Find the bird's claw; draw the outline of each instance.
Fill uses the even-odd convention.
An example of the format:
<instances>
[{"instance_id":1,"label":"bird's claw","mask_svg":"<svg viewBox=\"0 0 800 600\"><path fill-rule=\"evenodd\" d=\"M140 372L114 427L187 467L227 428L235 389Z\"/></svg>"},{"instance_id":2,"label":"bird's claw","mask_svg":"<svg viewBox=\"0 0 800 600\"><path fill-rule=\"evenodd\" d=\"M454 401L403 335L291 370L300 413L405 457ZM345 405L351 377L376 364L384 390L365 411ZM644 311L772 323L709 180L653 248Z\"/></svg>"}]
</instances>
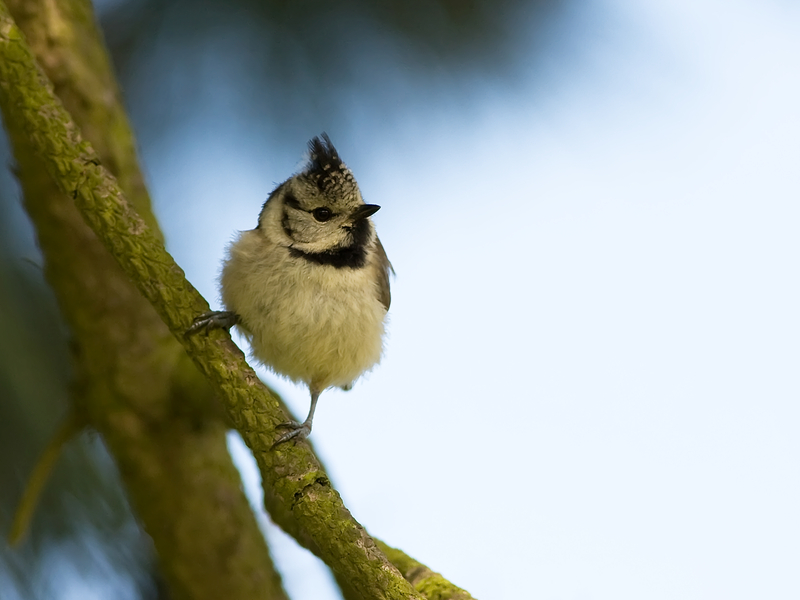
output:
<instances>
[{"instance_id":1,"label":"bird's claw","mask_svg":"<svg viewBox=\"0 0 800 600\"><path fill-rule=\"evenodd\" d=\"M288 429L290 430L282 435L273 443L272 448L293 439L302 440L308 437L311 431L311 426L307 423L298 423L294 421L289 421L291 422L282 423L276 426L276 429L281 428Z\"/></svg>"},{"instance_id":2,"label":"bird's claw","mask_svg":"<svg viewBox=\"0 0 800 600\"><path fill-rule=\"evenodd\" d=\"M195 318L192 325L186 330L186 335L191 335L203 329L207 335L213 329L224 329L228 330L239 322L239 317L235 312L229 311L209 311Z\"/></svg>"}]
</instances>

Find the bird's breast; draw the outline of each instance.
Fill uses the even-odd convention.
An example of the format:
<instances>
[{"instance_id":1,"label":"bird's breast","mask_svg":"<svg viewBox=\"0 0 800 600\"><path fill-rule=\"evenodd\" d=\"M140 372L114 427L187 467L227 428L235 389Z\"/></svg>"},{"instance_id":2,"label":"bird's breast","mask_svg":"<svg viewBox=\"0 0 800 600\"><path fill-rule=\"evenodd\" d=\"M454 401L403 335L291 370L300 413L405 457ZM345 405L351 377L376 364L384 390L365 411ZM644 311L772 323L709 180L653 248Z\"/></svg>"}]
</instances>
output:
<instances>
[{"instance_id":1,"label":"bird's breast","mask_svg":"<svg viewBox=\"0 0 800 600\"><path fill-rule=\"evenodd\" d=\"M222 275L223 299L228 309L237 312L250 336L254 356L277 372L294 380L325 387L347 385L380 361L384 328L385 310L378 299L376 283L368 268L352 269L317 264L290 255L285 248L276 247L256 258L252 251L235 252L233 247ZM244 282L234 273L245 274Z\"/></svg>"}]
</instances>

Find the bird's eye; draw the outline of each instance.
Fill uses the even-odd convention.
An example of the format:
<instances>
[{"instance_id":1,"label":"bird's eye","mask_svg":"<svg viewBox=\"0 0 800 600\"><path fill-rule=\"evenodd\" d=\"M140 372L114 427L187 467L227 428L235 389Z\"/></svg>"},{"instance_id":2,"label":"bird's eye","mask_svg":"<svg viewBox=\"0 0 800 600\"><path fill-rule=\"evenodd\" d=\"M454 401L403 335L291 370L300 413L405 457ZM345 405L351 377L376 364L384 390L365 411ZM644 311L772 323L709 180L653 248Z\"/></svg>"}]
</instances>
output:
<instances>
[{"instance_id":1,"label":"bird's eye","mask_svg":"<svg viewBox=\"0 0 800 600\"><path fill-rule=\"evenodd\" d=\"M333 215L333 213L329 208L325 207L320 207L313 210L312 214L315 219L320 222L325 222L331 219Z\"/></svg>"}]
</instances>

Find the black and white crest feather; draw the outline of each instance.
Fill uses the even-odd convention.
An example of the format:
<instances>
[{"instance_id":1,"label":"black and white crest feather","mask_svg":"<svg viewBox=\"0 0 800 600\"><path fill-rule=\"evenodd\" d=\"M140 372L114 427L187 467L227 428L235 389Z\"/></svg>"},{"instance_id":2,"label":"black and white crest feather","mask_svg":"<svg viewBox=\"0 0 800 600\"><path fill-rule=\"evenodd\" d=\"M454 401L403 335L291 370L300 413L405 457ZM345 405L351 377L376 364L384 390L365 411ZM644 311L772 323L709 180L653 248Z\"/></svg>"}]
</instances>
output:
<instances>
[{"instance_id":1,"label":"black and white crest feather","mask_svg":"<svg viewBox=\"0 0 800 600\"><path fill-rule=\"evenodd\" d=\"M354 195L358 185L351 171L341 159L327 134L323 133L321 136L313 138L309 143L310 159L304 174L315 182L321 192L327 195L334 193L345 195Z\"/></svg>"}]
</instances>

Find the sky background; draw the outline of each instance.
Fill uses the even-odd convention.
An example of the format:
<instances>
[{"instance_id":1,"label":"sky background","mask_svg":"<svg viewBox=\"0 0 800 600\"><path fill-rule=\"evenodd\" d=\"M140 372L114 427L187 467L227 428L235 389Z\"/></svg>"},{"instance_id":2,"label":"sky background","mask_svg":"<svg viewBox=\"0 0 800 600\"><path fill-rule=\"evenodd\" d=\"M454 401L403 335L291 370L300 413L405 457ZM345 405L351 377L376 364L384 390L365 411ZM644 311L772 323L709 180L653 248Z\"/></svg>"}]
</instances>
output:
<instances>
[{"instance_id":1,"label":"sky background","mask_svg":"<svg viewBox=\"0 0 800 600\"><path fill-rule=\"evenodd\" d=\"M218 307L217 278L226 246L238 230L252 228L268 192L302 166L307 139L326 130L358 180L366 201L383 206L373 219L396 272L384 361L349 392L327 391L320 398L312 440L350 511L372 534L403 550L481 599L778 599L800 597L800 440L800 284L797 267L800 245L800 5L786 0L674 0L665 3L595 0L564 4L541 35L527 36L536 26L520 17L503 67L458 75L434 69L423 77L405 66L416 61L387 42L382 52L360 58L370 94L343 85L336 116L254 125L240 98L247 68L232 72L216 51L230 41L208 40L192 56L210 84L190 100L167 136L141 136L142 159L169 249L199 290ZM263 519L290 596L323 600L339 596L324 567ZM255 504L260 505L257 471L234 434L230 445ZM300 417L308 410L308 391L262 371ZM180 69L164 69L156 78L180 80ZM138 119L136 90L129 94L134 124ZM154 34L153 53L166 43Z\"/></svg>"}]
</instances>

